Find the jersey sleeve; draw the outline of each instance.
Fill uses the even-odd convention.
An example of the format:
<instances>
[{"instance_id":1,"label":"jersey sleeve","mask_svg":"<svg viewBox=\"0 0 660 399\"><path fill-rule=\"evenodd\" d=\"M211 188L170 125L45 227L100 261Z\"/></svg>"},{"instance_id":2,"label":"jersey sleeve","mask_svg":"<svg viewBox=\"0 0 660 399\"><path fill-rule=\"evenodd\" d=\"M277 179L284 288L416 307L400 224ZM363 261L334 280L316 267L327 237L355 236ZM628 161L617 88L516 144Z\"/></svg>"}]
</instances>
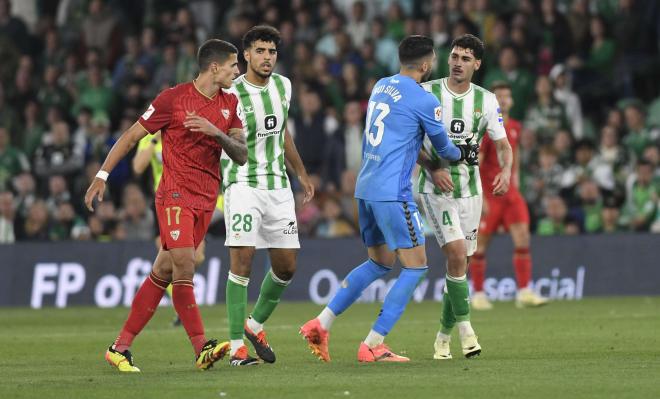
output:
<instances>
[{"instance_id":1,"label":"jersey sleeve","mask_svg":"<svg viewBox=\"0 0 660 399\"><path fill-rule=\"evenodd\" d=\"M442 120L442 108L438 99L430 93L428 93L417 103L413 110L417 114L423 129L429 137L441 134L447 135L445 126Z\"/></svg>"},{"instance_id":2,"label":"jersey sleeve","mask_svg":"<svg viewBox=\"0 0 660 399\"><path fill-rule=\"evenodd\" d=\"M154 134L160 130L168 126L171 120L172 114L172 102L173 98L172 93L173 89L166 89L158 95L139 119L138 121L150 134Z\"/></svg>"},{"instance_id":3,"label":"jersey sleeve","mask_svg":"<svg viewBox=\"0 0 660 399\"><path fill-rule=\"evenodd\" d=\"M238 100L236 97L236 95L232 94L233 98L233 105L232 107L234 111L233 110L232 118L231 122L229 126L230 129L243 129L243 125L240 114L240 108Z\"/></svg>"},{"instance_id":4,"label":"jersey sleeve","mask_svg":"<svg viewBox=\"0 0 660 399\"><path fill-rule=\"evenodd\" d=\"M458 160L461 156L460 150L449 140L442 118L442 108L438 99L433 95L429 93L416 105L414 112L416 112L420 119L422 127L426 133L433 146L441 157L453 161Z\"/></svg>"},{"instance_id":5,"label":"jersey sleeve","mask_svg":"<svg viewBox=\"0 0 660 399\"><path fill-rule=\"evenodd\" d=\"M503 123L503 119L500 107L494 94L490 93L487 97L486 112L485 116L487 125L486 126L488 136L494 141L506 138L506 134Z\"/></svg>"}]
</instances>

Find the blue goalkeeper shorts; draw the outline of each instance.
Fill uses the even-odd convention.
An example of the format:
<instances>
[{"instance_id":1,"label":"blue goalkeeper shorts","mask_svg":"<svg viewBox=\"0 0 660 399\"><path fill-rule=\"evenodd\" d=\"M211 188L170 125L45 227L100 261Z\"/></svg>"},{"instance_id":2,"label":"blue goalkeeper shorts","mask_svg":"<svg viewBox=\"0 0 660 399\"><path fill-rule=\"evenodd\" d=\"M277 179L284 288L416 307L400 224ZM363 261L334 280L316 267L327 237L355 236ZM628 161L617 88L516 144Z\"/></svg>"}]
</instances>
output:
<instances>
[{"instance_id":1,"label":"blue goalkeeper shorts","mask_svg":"<svg viewBox=\"0 0 660 399\"><path fill-rule=\"evenodd\" d=\"M425 241L420 214L414 201L403 202L393 201L373 201L357 199L360 230L362 240L368 248L386 243L390 250L403 249L424 245Z\"/></svg>"}]
</instances>

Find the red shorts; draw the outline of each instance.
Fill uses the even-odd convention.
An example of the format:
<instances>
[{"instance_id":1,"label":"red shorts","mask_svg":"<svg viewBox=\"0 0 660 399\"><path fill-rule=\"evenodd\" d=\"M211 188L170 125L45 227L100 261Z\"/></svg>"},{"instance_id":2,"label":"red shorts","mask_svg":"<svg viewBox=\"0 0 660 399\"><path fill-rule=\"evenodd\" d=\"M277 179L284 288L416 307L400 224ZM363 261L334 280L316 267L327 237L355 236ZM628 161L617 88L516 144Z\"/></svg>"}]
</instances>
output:
<instances>
[{"instance_id":1,"label":"red shorts","mask_svg":"<svg viewBox=\"0 0 660 399\"><path fill-rule=\"evenodd\" d=\"M197 248L204 238L207 232L213 213L213 211L208 211L177 206L167 206L156 202L156 212L160 231L161 245L164 250L176 248L185 248L190 247Z\"/></svg>"},{"instance_id":2,"label":"red shorts","mask_svg":"<svg viewBox=\"0 0 660 399\"><path fill-rule=\"evenodd\" d=\"M501 197L489 196L485 196L484 199L487 203L488 209L488 213L482 216L479 231L480 233L489 235L495 233L502 224L507 231L510 225L520 223L529 224L529 213L527 205L521 194L516 190Z\"/></svg>"}]
</instances>

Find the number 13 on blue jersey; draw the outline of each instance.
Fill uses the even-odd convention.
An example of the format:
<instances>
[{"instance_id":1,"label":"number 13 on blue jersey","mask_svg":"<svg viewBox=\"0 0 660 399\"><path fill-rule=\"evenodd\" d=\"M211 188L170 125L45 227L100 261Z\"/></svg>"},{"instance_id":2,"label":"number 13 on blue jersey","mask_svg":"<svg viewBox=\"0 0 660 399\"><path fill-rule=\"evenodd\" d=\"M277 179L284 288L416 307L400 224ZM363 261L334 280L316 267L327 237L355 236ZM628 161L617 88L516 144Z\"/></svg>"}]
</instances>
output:
<instances>
[{"instance_id":1,"label":"number 13 on blue jersey","mask_svg":"<svg viewBox=\"0 0 660 399\"><path fill-rule=\"evenodd\" d=\"M370 101L369 103L367 115L367 127L366 129L367 139L370 145L374 147L378 146L382 142L385 126L382 120L390 113L390 108L388 104L374 101ZM374 110L378 111L376 116L374 118ZM374 134L374 127L376 131Z\"/></svg>"}]
</instances>

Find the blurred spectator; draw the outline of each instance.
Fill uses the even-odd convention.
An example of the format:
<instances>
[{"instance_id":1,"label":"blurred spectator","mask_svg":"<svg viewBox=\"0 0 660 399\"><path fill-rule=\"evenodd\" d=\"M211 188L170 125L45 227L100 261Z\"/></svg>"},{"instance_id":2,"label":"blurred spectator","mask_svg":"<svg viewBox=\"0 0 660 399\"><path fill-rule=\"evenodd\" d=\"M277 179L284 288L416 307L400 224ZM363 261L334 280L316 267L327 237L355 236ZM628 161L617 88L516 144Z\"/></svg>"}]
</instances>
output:
<instances>
[{"instance_id":1,"label":"blurred spectator","mask_svg":"<svg viewBox=\"0 0 660 399\"><path fill-rule=\"evenodd\" d=\"M636 100L632 100L627 103L624 108L624 115L627 132L623 139L623 143L631 159L636 160L641 158L644 148L653 143L657 144L657 142L660 137L660 130L655 128L651 128L646 125L644 107L640 101Z\"/></svg>"},{"instance_id":2,"label":"blurred spectator","mask_svg":"<svg viewBox=\"0 0 660 399\"><path fill-rule=\"evenodd\" d=\"M307 170L310 175L314 174L319 175L323 172L325 159L325 148L329 133L328 126L329 122L327 117L324 112L319 94L314 90L307 88L300 90L299 99L299 104L301 108L301 115L295 118L293 125L293 133L295 142Z\"/></svg>"},{"instance_id":3,"label":"blurred spectator","mask_svg":"<svg viewBox=\"0 0 660 399\"><path fill-rule=\"evenodd\" d=\"M344 134L343 140L344 146L343 153L345 160L345 169L352 172L356 176L361 168L362 158L362 140L364 128L364 113L359 103L355 101L348 103L344 109L344 116L343 114L344 125L338 130Z\"/></svg>"},{"instance_id":4,"label":"blurred spectator","mask_svg":"<svg viewBox=\"0 0 660 399\"><path fill-rule=\"evenodd\" d=\"M28 159L33 159L36 150L42 142L45 131L45 127L40 116L39 102L32 100L27 103L24 110L22 131L23 131L21 147Z\"/></svg>"},{"instance_id":5,"label":"blurred spectator","mask_svg":"<svg viewBox=\"0 0 660 399\"><path fill-rule=\"evenodd\" d=\"M20 19L11 15L11 0L0 0L0 38L5 39L14 46L22 53L30 53L30 36L27 28L24 22Z\"/></svg>"},{"instance_id":6,"label":"blurred spectator","mask_svg":"<svg viewBox=\"0 0 660 399\"><path fill-rule=\"evenodd\" d=\"M121 35L118 23L112 10L107 7L104 0L90 0L88 8L88 15L82 20L82 39L84 44L89 48L93 48L104 49L105 55L103 58L103 65L112 65L116 59L121 49L121 42L119 39Z\"/></svg>"},{"instance_id":7,"label":"blurred spectator","mask_svg":"<svg viewBox=\"0 0 660 399\"><path fill-rule=\"evenodd\" d=\"M649 226L655 219L658 208L658 196L660 192L660 182L654 178L652 165L647 160L641 160L637 163L636 172L630 176L627 186L626 202L624 206L622 218L622 223L628 227L631 231L641 231L648 230Z\"/></svg>"},{"instance_id":8,"label":"blurred spectator","mask_svg":"<svg viewBox=\"0 0 660 399\"><path fill-rule=\"evenodd\" d=\"M379 18L375 18L371 23L371 38L374 42L375 46L375 52L376 60L382 65L386 67L389 74L397 73L399 69L398 54L398 46L396 42L386 35L385 26L383 20Z\"/></svg>"},{"instance_id":9,"label":"blurred spectator","mask_svg":"<svg viewBox=\"0 0 660 399\"><path fill-rule=\"evenodd\" d=\"M78 95L76 104L73 110L73 115L77 114L82 107L89 107L94 114L99 113L112 113L114 104L115 95L110 86L106 85L101 68L96 65L92 65L87 69L86 78L78 83L77 90Z\"/></svg>"},{"instance_id":10,"label":"blurred spectator","mask_svg":"<svg viewBox=\"0 0 660 399\"><path fill-rule=\"evenodd\" d=\"M323 202L321 213L321 218L315 229L315 236L322 238L335 238L351 236L355 235L355 231L351 224L343 214L341 207L337 199L333 197L327 197Z\"/></svg>"},{"instance_id":11,"label":"blurred spectator","mask_svg":"<svg viewBox=\"0 0 660 399\"><path fill-rule=\"evenodd\" d=\"M580 100L576 93L572 91L569 76L563 64L557 64L552 69L549 75L554 86L554 99L563 105L568 124L573 135L576 139L580 139L584 138L584 133L582 109Z\"/></svg>"},{"instance_id":12,"label":"blurred spectator","mask_svg":"<svg viewBox=\"0 0 660 399\"><path fill-rule=\"evenodd\" d=\"M74 151L74 144L71 140L69 126L66 122L58 122L52 125L52 129L44 139L42 144L36 149L34 162L35 168L35 174L41 179L44 184L50 176L58 174L63 175L67 178L72 178L82 170L84 162L83 154Z\"/></svg>"},{"instance_id":13,"label":"blurred spectator","mask_svg":"<svg viewBox=\"0 0 660 399\"><path fill-rule=\"evenodd\" d=\"M567 208L563 199L558 196L550 196L545 199L544 207L546 216L539 221L536 230L536 234L541 235L556 235L575 234L579 233L579 229L576 223L567 218Z\"/></svg>"},{"instance_id":14,"label":"blurred spectator","mask_svg":"<svg viewBox=\"0 0 660 399\"><path fill-rule=\"evenodd\" d=\"M16 236L17 240L26 241L45 241L49 240L49 216L48 209L45 202L42 200L37 200L29 207L26 219L21 223L16 226Z\"/></svg>"},{"instance_id":15,"label":"blurred spectator","mask_svg":"<svg viewBox=\"0 0 660 399\"><path fill-rule=\"evenodd\" d=\"M538 76L535 87L536 95L536 100L527 110L524 123L525 127L534 131L538 138L539 144L546 144L552 141L558 129L568 129L568 123L563 106L554 98L552 84L550 80L547 76Z\"/></svg>"},{"instance_id":16,"label":"blurred spectator","mask_svg":"<svg viewBox=\"0 0 660 399\"><path fill-rule=\"evenodd\" d=\"M70 202L62 202L58 204L53 215L53 221L49 230L49 237L51 241L68 240L73 239L73 229L79 226L85 226L85 222L75 213L74 208Z\"/></svg>"},{"instance_id":17,"label":"blurred spectator","mask_svg":"<svg viewBox=\"0 0 660 399\"><path fill-rule=\"evenodd\" d=\"M14 178L14 190L16 193L15 201L17 214L21 218L27 217L30 208L37 200L35 179L30 173L24 172Z\"/></svg>"},{"instance_id":18,"label":"blurred spectator","mask_svg":"<svg viewBox=\"0 0 660 399\"><path fill-rule=\"evenodd\" d=\"M602 197L598 186L592 179L586 179L579 183L577 188L578 194L578 202L571 212L580 225L582 232L591 233L595 233L601 230L603 226L602 213L603 204Z\"/></svg>"},{"instance_id":19,"label":"blurred spectator","mask_svg":"<svg viewBox=\"0 0 660 399\"><path fill-rule=\"evenodd\" d=\"M615 196L610 196L604 198L603 205L601 214L602 226L600 232L605 233L613 233L623 231L619 221L621 212L620 213L621 203Z\"/></svg>"},{"instance_id":20,"label":"blurred spectator","mask_svg":"<svg viewBox=\"0 0 660 399\"><path fill-rule=\"evenodd\" d=\"M72 199L65 178L61 175L54 175L49 178L48 185L48 195L46 202L50 215L54 217L62 203L69 203Z\"/></svg>"},{"instance_id":21,"label":"blurred spectator","mask_svg":"<svg viewBox=\"0 0 660 399\"><path fill-rule=\"evenodd\" d=\"M179 56L176 67L176 82L179 83L191 80L195 77L198 68L196 56L197 50L197 45L193 39L186 39L181 45L179 49Z\"/></svg>"},{"instance_id":22,"label":"blurred spectator","mask_svg":"<svg viewBox=\"0 0 660 399\"><path fill-rule=\"evenodd\" d=\"M122 209L121 221L122 227L125 232L125 239L132 240L151 240L153 237L154 225L155 221L154 216L151 210L148 206L144 195L141 189L136 184L129 184L125 186L122 199Z\"/></svg>"},{"instance_id":23,"label":"blurred spectator","mask_svg":"<svg viewBox=\"0 0 660 399\"><path fill-rule=\"evenodd\" d=\"M154 97L165 88L173 87L177 82L177 61L176 46L169 44L165 46L163 53L163 60L157 68L155 74L148 92L151 97Z\"/></svg>"},{"instance_id":24,"label":"blurred spectator","mask_svg":"<svg viewBox=\"0 0 660 399\"><path fill-rule=\"evenodd\" d=\"M362 47L369 34L369 25L366 16L366 7L364 1L355 1L352 6L348 24L345 29L350 36L353 44L358 49Z\"/></svg>"},{"instance_id":25,"label":"blurred spectator","mask_svg":"<svg viewBox=\"0 0 660 399\"><path fill-rule=\"evenodd\" d=\"M18 135L18 118L15 110L6 100L4 86L0 84L0 126L4 127L8 132L10 138Z\"/></svg>"},{"instance_id":26,"label":"blurred spectator","mask_svg":"<svg viewBox=\"0 0 660 399\"><path fill-rule=\"evenodd\" d=\"M539 150L539 168L535 171L530 178L531 181L525 194L527 201L532 205L532 210L541 208L542 204L542 199L546 197L559 195L561 188L561 182L564 172L563 168L558 162L557 154L553 147L545 146Z\"/></svg>"},{"instance_id":27,"label":"blurred spectator","mask_svg":"<svg viewBox=\"0 0 660 399\"><path fill-rule=\"evenodd\" d=\"M518 120L523 120L525 115L525 111L534 90L534 79L530 72L523 67L519 66L519 62L515 47L511 45L504 45L499 53L498 60L498 67L487 73L484 79L483 87L489 87L496 81L506 81L511 85L512 95L514 104L510 112L511 117Z\"/></svg>"},{"instance_id":28,"label":"blurred spectator","mask_svg":"<svg viewBox=\"0 0 660 399\"><path fill-rule=\"evenodd\" d=\"M61 109L69 109L72 103L68 92L58 84L59 74L58 66L51 64L46 66L43 78L43 84L39 86L36 98L45 109L52 107L57 107Z\"/></svg>"},{"instance_id":29,"label":"blurred spectator","mask_svg":"<svg viewBox=\"0 0 660 399\"><path fill-rule=\"evenodd\" d=\"M14 204L14 197L11 191L0 191L0 244L12 244L15 240L15 236L14 225L16 216L16 212Z\"/></svg>"},{"instance_id":30,"label":"blurred spectator","mask_svg":"<svg viewBox=\"0 0 660 399\"><path fill-rule=\"evenodd\" d=\"M0 191L4 191L10 188L12 178L17 175L23 172L28 172L30 169L30 165L25 155L18 149L10 145L10 140L9 133L6 128L0 126Z\"/></svg>"}]
</instances>

